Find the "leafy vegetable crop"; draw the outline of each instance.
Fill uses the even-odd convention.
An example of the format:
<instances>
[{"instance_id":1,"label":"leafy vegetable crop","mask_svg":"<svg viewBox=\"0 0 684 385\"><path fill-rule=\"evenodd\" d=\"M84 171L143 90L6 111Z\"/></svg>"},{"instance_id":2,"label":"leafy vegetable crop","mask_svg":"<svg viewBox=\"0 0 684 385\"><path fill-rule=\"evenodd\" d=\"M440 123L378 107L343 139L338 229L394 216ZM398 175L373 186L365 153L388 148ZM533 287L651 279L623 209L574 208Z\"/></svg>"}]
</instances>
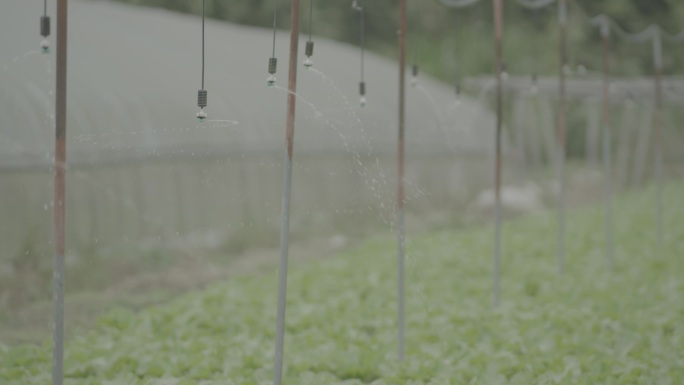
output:
<instances>
[{"instance_id":1,"label":"leafy vegetable crop","mask_svg":"<svg viewBox=\"0 0 684 385\"><path fill-rule=\"evenodd\" d=\"M357 384L601 384L684 384L684 207L681 194L684 184L673 184L666 189L666 245L659 252L655 243L654 192L650 190L626 196L617 201L615 222L617 247L614 271L608 273L603 255L603 209L599 206L574 212L569 221L566 275L557 275L555 257L555 218L552 213L511 221L504 227L503 302L497 310L491 307L491 229L481 228L462 232L442 231L413 238L408 247L407 276L407 360L396 363L396 264L393 237L376 238L353 251L314 262L295 266L290 270L286 334L286 383L294 385ZM276 272L226 282L136 314L123 310L113 311L92 330L68 341L66 356L66 384L267 384L271 382L275 317ZM0 384L49 384L51 349L48 345L0 348Z\"/></svg>"}]
</instances>

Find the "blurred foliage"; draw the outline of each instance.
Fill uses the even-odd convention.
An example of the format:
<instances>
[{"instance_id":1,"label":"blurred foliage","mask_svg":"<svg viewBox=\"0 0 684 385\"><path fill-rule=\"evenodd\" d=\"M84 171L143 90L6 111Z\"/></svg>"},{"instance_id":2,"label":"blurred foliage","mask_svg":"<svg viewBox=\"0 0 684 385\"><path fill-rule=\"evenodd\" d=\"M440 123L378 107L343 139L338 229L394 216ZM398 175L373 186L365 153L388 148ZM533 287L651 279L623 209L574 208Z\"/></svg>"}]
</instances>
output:
<instances>
[{"instance_id":1,"label":"blurred foliage","mask_svg":"<svg viewBox=\"0 0 684 385\"><path fill-rule=\"evenodd\" d=\"M487 0L466 9L450 9L435 0L409 0L410 60L415 59L424 71L448 81L453 81L459 77L486 74L493 70L492 4ZM592 71L599 71L601 62L600 52L601 48L597 29L590 26L586 17L605 13L618 22L621 27L630 32L639 32L652 23L658 23L671 33L676 33L684 26L678 21L684 19L684 2L677 0L570 0L569 60L571 65L584 64ZM510 1L505 1L505 58L509 72L516 74L538 73L552 75L557 74L558 56L557 12L555 4L539 11L525 9ZM351 8L351 0L339 1L314 1L313 31L315 35L356 44L359 40L359 17ZM398 26L398 0L362 0L366 15L367 43L370 49L389 57L396 56L396 30ZM206 0L208 17L242 24L268 27L272 26L273 2L265 0ZM612 64L615 75L630 76L652 73L651 44L632 45L613 38ZM197 14L201 12L201 0L118 0L134 4L167 8L173 10ZM665 71L671 73L679 69L682 55L666 45ZM289 28L290 1L280 0L277 4L278 28ZM302 32L306 34L309 2L302 0Z\"/></svg>"}]
</instances>

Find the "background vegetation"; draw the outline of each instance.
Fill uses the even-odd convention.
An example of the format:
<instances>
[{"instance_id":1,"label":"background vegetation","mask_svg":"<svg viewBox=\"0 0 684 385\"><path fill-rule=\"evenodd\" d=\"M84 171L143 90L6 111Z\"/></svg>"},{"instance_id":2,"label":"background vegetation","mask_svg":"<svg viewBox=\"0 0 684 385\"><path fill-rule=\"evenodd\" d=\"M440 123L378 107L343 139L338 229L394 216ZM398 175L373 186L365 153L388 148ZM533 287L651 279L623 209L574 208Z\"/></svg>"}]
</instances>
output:
<instances>
[{"instance_id":1,"label":"background vegetation","mask_svg":"<svg viewBox=\"0 0 684 385\"><path fill-rule=\"evenodd\" d=\"M475 6L459 10L448 9L435 0L409 1L411 40L410 51L425 71L444 80L453 82L460 77L491 73L493 64L491 1L486 0ZM600 70L600 42L597 29L589 26L586 15L607 14L629 32L639 32L652 23L658 23L671 33L675 33L684 27L680 20L684 19L684 2L672 0L570 0L571 24L569 58L571 64L585 64L590 70ZM527 10L510 1L506 1L506 28L505 57L509 73L526 74L534 73L553 75L557 73L558 56L557 13L555 4L540 11ZM313 34L355 44L359 41L359 16L351 10L351 1L318 1L314 2ZM390 57L396 55L396 32L398 16L398 0L367 0L362 2L366 10L367 28L367 41L370 49ZM213 18L248 25L267 27L272 25L273 0L207 0L207 14ZM615 74L626 76L646 75L652 72L652 52L650 44L636 46L613 39L614 48L613 61ZM118 0L129 3L159 7L187 13L200 13L201 1L175 0ZM670 45L665 48L665 73L676 73L681 67L681 54ZM278 0L278 24L280 28L289 28L289 1ZM309 7L308 1L302 0L303 11ZM303 32L308 32L305 23Z\"/></svg>"}]
</instances>

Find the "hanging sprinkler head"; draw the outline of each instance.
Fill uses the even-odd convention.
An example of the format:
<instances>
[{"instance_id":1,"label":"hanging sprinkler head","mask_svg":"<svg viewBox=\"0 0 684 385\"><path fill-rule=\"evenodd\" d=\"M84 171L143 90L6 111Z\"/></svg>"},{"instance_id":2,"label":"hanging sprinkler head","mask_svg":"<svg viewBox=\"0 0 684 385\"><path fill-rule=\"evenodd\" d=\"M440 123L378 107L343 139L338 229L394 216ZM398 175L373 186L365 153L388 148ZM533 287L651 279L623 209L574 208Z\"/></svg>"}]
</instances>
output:
<instances>
[{"instance_id":1,"label":"hanging sprinkler head","mask_svg":"<svg viewBox=\"0 0 684 385\"><path fill-rule=\"evenodd\" d=\"M50 20L49 16L42 16L40 19L40 29L41 35L43 39L40 44L41 50L44 53L50 53L50 44L48 38L50 34Z\"/></svg>"},{"instance_id":2,"label":"hanging sprinkler head","mask_svg":"<svg viewBox=\"0 0 684 385\"><path fill-rule=\"evenodd\" d=\"M305 50L305 54L307 57L303 62L303 64L307 69L313 66L313 62L310 57L313 55L314 49L314 43L312 40L312 36L313 14L313 4L314 0L310 0L309 24L308 30L309 38L306 44Z\"/></svg>"},{"instance_id":3,"label":"hanging sprinkler head","mask_svg":"<svg viewBox=\"0 0 684 385\"><path fill-rule=\"evenodd\" d=\"M366 90L364 78L364 62L365 40L365 22L364 13L363 9L358 0L354 0L352 4L352 10L359 12L360 18L360 60L360 75L359 92L361 96L360 99L360 106L365 107L367 101L365 97Z\"/></svg>"},{"instance_id":4,"label":"hanging sprinkler head","mask_svg":"<svg viewBox=\"0 0 684 385\"><path fill-rule=\"evenodd\" d=\"M303 65L307 68L309 68L313 66L313 60L312 62L311 57L313 54L314 46L314 42L312 41L307 41L305 51L307 58L303 61Z\"/></svg>"},{"instance_id":5,"label":"hanging sprinkler head","mask_svg":"<svg viewBox=\"0 0 684 385\"><path fill-rule=\"evenodd\" d=\"M201 89L198 91L197 102L198 107L200 107L200 111L196 114L196 118L201 122L205 121L207 119L207 115L204 109L207 105L208 99L208 95L205 89L205 0L202 0L202 19L201 40L202 44L201 57Z\"/></svg>"},{"instance_id":6,"label":"hanging sprinkler head","mask_svg":"<svg viewBox=\"0 0 684 385\"><path fill-rule=\"evenodd\" d=\"M585 76L587 72L587 69L584 64L580 62L577 66L576 70L578 75L581 76Z\"/></svg>"},{"instance_id":7,"label":"hanging sprinkler head","mask_svg":"<svg viewBox=\"0 0 684 385\"><path fill-rule=\"evenodd\" d=\"M267 79L267 84L270 88L274 86L276 81L276 77L274 76L277 71L277 58L273 57L269 58L268 71L270 75Z\"/></svg>"},{"instance_id":8,"label":"hanging sprinkler head","mask_svg":"<svg viewBox=\"0 0 684 385\"><path fill-rule=\"evenodd\" d=\"M562 68L563 72L566 76L570 76L572 75L572 71L571 67L567 64L564 64Z\"/></svg>"},{"instance_id":9,"label":"hanging sprinkler head","mask_svg":"<svg viewBox=\"0 0 684 385\"><path fill-rule=\"evenodd\" d=\"M273 2L273 31L272 50L272 54L268 62L268 71L269 75L266 80L267 82L267 86L271 87L275 86L276 79L275 75L277 71L277 58L275 57L276 45L277 21L277 1L275 0Z\"/></svg>"},{"instance_id":10,"label":"hanging sprinkler head","mask_svg":"<svg viewBox=\"0 0 684 385\"><path fill-rule=\"evenodd\" d=\"M200 111L196 114L197 119L201 122L202 122L207 119L207 115L204 109L207 105L208 98L206 90L199 90L198 93L198 106L200 107Z\"/></svg>"},{"instance_id":11,"label":"hanging sprinkler head","mask_svg":"<svg viewBox=\"0 0 684 385\"><path fill-rule=\"evenodd\" d=\"M360 105L361 107L365 107L367 101L365 97L366 90L365 83L363 80L359 85L359 91L361 96L360 101Z\"/></svg>"},{"instance_id":12,"label":"hanging sprinkler head","mask_svg":"<svg viewBox=\"0 0 684 385\"><path fill-rule=\"evenodd\" d=\"M361 11L362 9L362 7L358 4L358 0L353 0L352 5L352 10L357 11Z\"/></svg>"},{"instance_id":13,"label":"hanging sprinkler head","mask_svg":"<svg viewBox=\"0 0 684 385\"><path fill-rule=\"evenodd\" d=\"M461 87L459 82L457 82L454 89L455 91L455 97L454 104L455 106L459 106L461 103Z\"/></svg>"}]
</instances>

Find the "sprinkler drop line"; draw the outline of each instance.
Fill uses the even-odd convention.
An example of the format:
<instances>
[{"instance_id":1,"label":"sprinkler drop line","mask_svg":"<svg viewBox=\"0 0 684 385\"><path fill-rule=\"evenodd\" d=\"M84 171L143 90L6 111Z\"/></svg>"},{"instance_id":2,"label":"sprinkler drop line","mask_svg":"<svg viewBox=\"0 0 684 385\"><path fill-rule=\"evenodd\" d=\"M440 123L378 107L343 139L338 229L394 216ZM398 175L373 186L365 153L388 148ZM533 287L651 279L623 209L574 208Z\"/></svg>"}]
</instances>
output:
<instances>
[{"instance_id":1,"label":"sprinkler drop line","mask_svg":"<svg viewBox=\"0 0 684 385\"><path fill-rule=\"evenodd\" d=\"M303 65L307 68L313 67L313 62L311 58L313 54L314 50L314 43L312 40L312 30L313 8L313 0L310 0L309 19L309 24L308 29L309 37L305 47L305 55L308 57L304 60Z\"/></svg>"},{"instance_id":2,"label":"sprinkler drop line","mask_svg":"<svg viewBox=\"0 0 684 385\"><path fill-rule=\"evenodd\" d=\"M417 62L417 45L415 37L413 39L413 60L412 67L411 71L412 71L411 85L416 88L418 80L417 78L419 73L419 68Z\"/></svg>"},{"instance_id":3,"label":"sprinkler drop line","mask_svg":"<svg viewBox=\"0 0 684 385\"><path fill-rule=\"evenodd\" d=\"M454 88L456 101L458 103L460 100L461 89L460 84L460 60L459 60L461 56L459 51L460 47L459 40L460 37L459 28L460 27L459 22L458 14L454 15L455 21L455 47L456 45L455 52L456 57L455 60L455 74L454 72L455 77L454 82L455 80L455 90Z\"/></svg>"},{"instance_id":4,"label":"sprinkler drop line","mask_svg":"<svg viewBox=\"0 0 684 385\"><path fill-rule=\"evenodd\" d=\"M50 18L47 14L47 0L44 0L44 10L43 15L40 19L40 33L43 38L40 44L42 53L50 53L50 44L48 38L50 34Z\"/></svg>"},{"instance_id":5,"label":"sprinkler drop line","mask_svg":"<svg viewBox=\"0 0 684 385\"><path fill-rule=\"evenodd\" d=\"M359 12L360 18L360 81L359 85L360 101L360 106L365 107L367 101L365 96L366 92L366 86L364 77L365 67L364 69L365 43L365 19L363 6L360 5L360 0L354 0L352 4L352 9Z\"/></svg>"},{"instance_id":6,"label":"sprinkler drop line","mask_svg":"<svg viewBox=\"0 0 684 385\"><path fill-rule=\"evenodd\" d=\"M204 109L207 105L208 100L208 96L207 92L204 88L205 72L205 4L206 0L202 0L202 17L201 40L201 88L198 92L198 107L200 107L200 111L196 115L197 119L201 122L205 121L207 119L207 115Z\"/></svg>"},{"instance_id":7,"label":"sprinkler drop line","mask_svg":"<svg viewBox=\"0 0 684 385\"><path fill-rule=\"evenodd\" d=\"M272 55L269 59L268 64L268 71L269 75L267 78L267 85L272 88L275 85L276 79L275 75L277 71L277 59L275 56L276 41L277 25L277 0L273 0L273 28L272 51Z\"/></svg>"}]
</instances>

